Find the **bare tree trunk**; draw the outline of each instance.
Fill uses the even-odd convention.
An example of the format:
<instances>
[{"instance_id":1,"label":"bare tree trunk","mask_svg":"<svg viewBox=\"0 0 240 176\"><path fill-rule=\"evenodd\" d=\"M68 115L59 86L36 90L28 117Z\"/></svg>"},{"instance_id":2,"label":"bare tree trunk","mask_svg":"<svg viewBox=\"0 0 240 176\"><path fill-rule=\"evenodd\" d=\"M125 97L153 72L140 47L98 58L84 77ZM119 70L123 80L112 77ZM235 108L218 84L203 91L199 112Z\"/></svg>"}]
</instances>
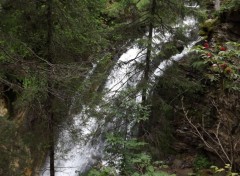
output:
<instances>
[{"instance_id":1,"label":"bare tree trunk","mask_svg":"<svg viewBox=\"0 0 240 176\"><path fill-rule=\"evenodd\" d=\"M47 108L49 109L45 110L49 113L47 113L48 117L49 133L49 148L50 166L50 176L54 176L55 174L54 157L55 153L54 148L54 120L53 107L52 109L53 103L53 99L54 97L51 92L52 86L51 80L48 80L48 97L47 101L48 105ZM47 31L47 58L49 62L49 63L53 63L52 44L53 33L52 10L52 5L53 1L51 0L47 0L47 22L48 26ZM49 70L51 70L50 66L49 65Z\"/></svg>"},{"instance_id":2,"label":"bare tree trunk","mask_svg":"<svg viewBox=\"0 0 240 176\"><path fill-rule=\"evenodd\" d=\"M220 2L221 4L220 0L215 0L214 4L215 3L214 5L215 7L215 10L220 10Z\"/></svg>"}]
</instances>

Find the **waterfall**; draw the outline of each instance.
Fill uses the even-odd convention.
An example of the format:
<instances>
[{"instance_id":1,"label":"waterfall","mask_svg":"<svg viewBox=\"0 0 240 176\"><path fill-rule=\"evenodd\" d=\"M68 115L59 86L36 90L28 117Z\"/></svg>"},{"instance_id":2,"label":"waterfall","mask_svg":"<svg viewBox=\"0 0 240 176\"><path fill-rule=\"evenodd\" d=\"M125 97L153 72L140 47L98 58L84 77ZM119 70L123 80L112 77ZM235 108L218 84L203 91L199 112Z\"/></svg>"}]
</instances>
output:
<instances>
[{"instance_id":1,"label":"waterfall","mask_svg":"<svg viewBox=\"0 0 240 176\"><path fill-rule=\"evenodd\" d=\"M169 59L162 62L160 64L154 72L154 73L151 78L152 78L154 81L155 77L157 77L161 76L164 72L164 71L167 67L172 65L174 61L178 61L180 60L189 53L192 47L198 42L202 40L203 39L199 38L198 39L192 42L184 48L182 52L173 56Z\"/></svg>"},{"instance_id":2,"label":"waterfall","mask_svg":"<svg viewBox=\"0 0 240 176\"><path fill-rule=\"evenodd\" d=\"M111 128L112 124L110 123L106 124L104 119L96 120L96 118L88 115L88 112L91 108L87 106L83 106L81 113L73 117L73 122L72 126L77 133L78 138L72 141L71 132L68 127L61 132L56 148L55 168L56 176L76 176L80 173L83 173L88 170L101 160L104 154L105 136L104 138L103 132ZM145 58L146 49L139 48L137 45L133 45L121 56L109 75L104 90L106 93L102 100L107 102L107 101L116 97L121 91L125 90L128 86L132 87L136 87L142 78L142 70L137 69L137 65L143 63ZM165 68L171 65L173 61L178 61L189 52L191 47L197 42L195 41L188 45L181 53L171 57L171 59L161 62L157 69L156 67L151 77L153 82L158 77L162 75ZM159 38L159 33L155 30L154 43L159 46L159 50L161 50L161 44L170 40L172 36L167 32ZM49 159L48 157L40 174L42 176L49 176ZM191 18L186 18L182 25L195 25L196 21ZM101 111L101 107L96 106L95 112ZM189 35L190 31L186 31L186 35ZM141 101L140 99L136 99L136 101ZM87 141L83 140L87 138Z\"/></svg>"}]
</instances>

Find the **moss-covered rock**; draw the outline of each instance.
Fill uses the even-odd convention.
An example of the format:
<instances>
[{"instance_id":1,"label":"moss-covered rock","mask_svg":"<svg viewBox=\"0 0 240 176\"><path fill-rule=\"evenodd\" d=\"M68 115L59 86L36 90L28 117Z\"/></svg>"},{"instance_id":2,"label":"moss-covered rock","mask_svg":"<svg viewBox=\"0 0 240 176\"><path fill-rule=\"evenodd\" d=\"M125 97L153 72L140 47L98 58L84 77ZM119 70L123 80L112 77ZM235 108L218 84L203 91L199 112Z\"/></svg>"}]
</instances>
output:
<instances>
[{"instance_id":1,"label":"moss-covered rock","mask_svg":"<svg viewBox=\"0 0 240 176\"><path fill-rule=\"evenodd\" d=\"M216 28L218 21L217 19L208 19L205 21L201 24L200 23L200 28L199 35L205 38L206 39L210 39L212 35Z\"/></svg>"}]
</instances>

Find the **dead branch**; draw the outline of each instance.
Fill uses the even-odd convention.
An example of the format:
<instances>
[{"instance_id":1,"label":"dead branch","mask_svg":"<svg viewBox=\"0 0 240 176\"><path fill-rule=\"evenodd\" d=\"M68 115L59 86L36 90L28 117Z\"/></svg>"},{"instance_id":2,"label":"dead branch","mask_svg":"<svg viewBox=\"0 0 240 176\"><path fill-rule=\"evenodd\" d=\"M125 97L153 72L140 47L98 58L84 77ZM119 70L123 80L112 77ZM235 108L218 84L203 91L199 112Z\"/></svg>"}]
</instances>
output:
<instances>
[{"instance_id":1,"label":"dead branch","mask_svg":"<svg viewBox=\"0 0 240 176\"><path fill-rule=\"evenodd\" d=\"M232 157L228 155L222 144L222 142L219 136L219 130L221 122L218 123L216 131L214 134L216 139L215 139L201 126L199 126L203 131L209 138L214 144L212 144L205 139L203 134L199 131L198 127L194 124L188 116L188 111L185 109L183 101L183 96L181 100L182 106L182 108L184 115L185 118L191 127L195 130L195 134L199 137L206 147L213 151L224 163L225 164L229 163L231 165L233 164L230 158ZM222 157L221 153L225 154L224 155L224 157ZM220 148L220 151L218 151L218 148Z\"/></svg>"}]
</instances>

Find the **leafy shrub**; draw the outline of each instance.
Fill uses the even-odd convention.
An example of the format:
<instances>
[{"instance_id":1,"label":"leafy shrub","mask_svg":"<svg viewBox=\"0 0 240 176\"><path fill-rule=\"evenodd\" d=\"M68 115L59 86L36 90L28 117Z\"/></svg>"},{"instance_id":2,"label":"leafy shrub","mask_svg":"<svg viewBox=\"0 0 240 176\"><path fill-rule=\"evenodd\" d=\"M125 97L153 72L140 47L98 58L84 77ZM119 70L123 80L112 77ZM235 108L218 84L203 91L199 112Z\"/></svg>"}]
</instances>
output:
<instances>
[{"instance_id":1,"label":"leafy shrub","mask_svg":"<svg viewBox=\"0 0 240 176\"><path fill-rule=\"evenodd\" d=\"M115 176L120 175L143 176L170 176L170 175L160 170L166 166L161 162L152 162L152 161L151 157L147 154L143 152L138 152L139 148L145 144L142 142L138 142L136 139L126 140L118 136L109 135L108 140L107 139L108 144L107 151L112 154L112 157L110 153L108 160L113 160L114 162L109 161L107 165L103 166L102 164L101 166L91 170L88 174L88 176Z\"/></svg>"},{"instance_id":2,"label":"leafy shrub","mask_svg":"<svg viewBox=\"0 0 240 176\"><path fill-rule=\"evenodd\" d=\"M220 13L228 11L235 11L239 9L240 9L240 1L238 0L225 0L221 6Z\"/></svg>"},{"instance_id":3,"label":"leafy shrub","mask_svg":"<svg viewBox=\"0 0 240 176\"><path fill-rule=\"evenodd\" d=\"M200 54L200 58L196 59L193 63L192 65L194 69L200 70L203 75L203 78L208 81L213 82L214 84L218 83L221 84L221 88L222 90L228 88L228 89L232 89L240 91L239 86L236 80L240 79L240 69L239 65L240 53L239 47L240 49L240 44L238 43L232 42L228 42L224 44L211 44L206 41L205 41L204 45L200 47L200 45L195 48L195 51Z\"/></svg>"},{"instance_id":4,"label":"leafy shrub","mask_svg":"<svg viewBox=\"0 0 240 176\"><path fill-rule=\"evenodd\" d=\"M207 168L209 168L211 165L210 161L204 156L203 155L199 155L195 160L194 162L194 166L195 170L199 170Z\"/></svg>"}]
</instances>

